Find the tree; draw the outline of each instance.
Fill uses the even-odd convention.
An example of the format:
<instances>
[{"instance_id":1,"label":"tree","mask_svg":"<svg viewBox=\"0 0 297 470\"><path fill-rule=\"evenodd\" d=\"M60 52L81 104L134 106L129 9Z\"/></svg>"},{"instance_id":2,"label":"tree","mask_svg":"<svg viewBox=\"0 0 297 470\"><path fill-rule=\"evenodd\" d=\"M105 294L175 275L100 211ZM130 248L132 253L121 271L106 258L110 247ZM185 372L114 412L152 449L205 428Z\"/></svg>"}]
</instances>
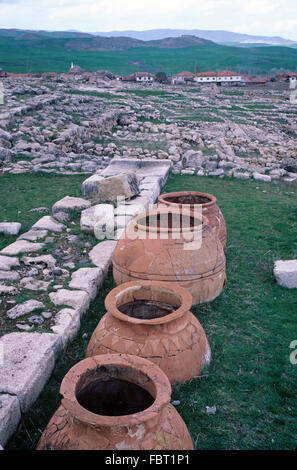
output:
<instances>
[{"instance_id":1,"label":"tree","mask_svg":"<svg viewBox=\"0 0 297 470\"><path fill-rule=\"evenodd\" d=\"M158 72L155 77L156 77L156 81L160 83L166 83L168 80L167 76L165 72Z\"/></svg>"}]
</instances>

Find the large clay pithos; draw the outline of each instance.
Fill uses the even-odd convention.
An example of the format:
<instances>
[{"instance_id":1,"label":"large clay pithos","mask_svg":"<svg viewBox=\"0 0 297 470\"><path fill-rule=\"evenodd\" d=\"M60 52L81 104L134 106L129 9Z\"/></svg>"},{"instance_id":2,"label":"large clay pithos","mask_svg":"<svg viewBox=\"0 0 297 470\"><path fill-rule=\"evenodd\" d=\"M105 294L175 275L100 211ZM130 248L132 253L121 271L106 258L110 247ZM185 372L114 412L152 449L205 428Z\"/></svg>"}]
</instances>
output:
<instances>
[{"instance_id":1,"label":"large clay pithos","mask_svg":"<svg viewBox=\"0 0 297 470\"><path fill-rule=\"evenodd\" d=\"M108 354L85 359L78 363L69 370L62 382L60 392L63 397L60 406L51 419L42 435L37 448L39 450L193 450L193 445L190 435L184 422L174 407L170 404L171 392L171 387L168 379L158 366L145 359L130 355Z\"/></svg>"},{"instance_id":2,"label":"large clay pithos","mask_svg":"<svg viewBox=\"0 0 297 470\"><path fill-rule=\"evenodd\" d=\"M217 203L216 196L206 193L194 191L184 191L182 192L164 193L158 197L158 203L167 206L182 208L186 206L189 210L194 211L197 205L202 205L202 214L207 217L209 224L216 232L222 244L223 248L225 248L227 235L226 224L222 213Z\"/></svg>"},{"instance_id":3,"label":"large clay pithos","mask_svg":"<svg viewBox=\"0 0 297 470\"><path fill-rule=\"evenodd\" d=\"M192 216L190 212L185 212L181 215L179 209L171 208L167 210L152 210L138 215L131 221L118 241L113 258L113 272L114 280L117 285L134 280L152 280L179 284L190 292L193 298L193 304L208 302L214 299L221 293L226 279L225 268L225 257L222 245L216 234L208 224L207 218L203 216L202 221Z\"/></svg>"},{"instance_id":4,"label":"large clay pithos","mask_svg":"<svg viewBox=\"0 0 297 470\"><path fill-rule=\"evenodd\" d=\"M210 363L211 353L206 335L200 323L190 311L192 299L188 291L178 285L151 281L137 281L122 284L114 289L106 296L105 303L107 312L100 321L91 338L88 346L86 356L111 353L127 353L143 357L150 360L156 364L165 372L171 383L188 380L199 375L205 364Z\"/></svg>"}]
</instances>

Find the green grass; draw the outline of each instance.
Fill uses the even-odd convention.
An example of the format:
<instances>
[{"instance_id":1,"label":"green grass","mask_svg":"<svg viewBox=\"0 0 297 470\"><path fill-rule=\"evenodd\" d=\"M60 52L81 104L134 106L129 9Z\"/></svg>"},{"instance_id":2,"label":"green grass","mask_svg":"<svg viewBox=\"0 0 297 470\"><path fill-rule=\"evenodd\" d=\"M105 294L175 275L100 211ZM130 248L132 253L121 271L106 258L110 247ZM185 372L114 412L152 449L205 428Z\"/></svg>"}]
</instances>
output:
<instances>
[{"instance_id":1,"label":"green grass","mask_svg":"<svg viewBox=\"0 0 297 470\"><path fill-rule=\"evenodd\" d=\"M226 253L227 261L227 285L222 294L213 302L192 308L192 312L197 316L206 331L212 351L212 363L202 378L174 386L172 398L181 402L177 408L187 425L197 449L295 449L297 426L296 420L297 406L296 400L297 368L289 363L290 342L297 339L296 316L296 291L280 287L275 283L272 272L274 260L297 258L296 236L297 222L296 194L290 194L285 186L227 179L213 179L204 177L171 175L162 191L197 190L211 193L215 195L226 219L228 234ZM34 449L44 428L60 402L59 389L62 379L70 368L83 358L89 339L101 316L105 313L104 298L114 285L110 275L82 321L78 336L61 356L47 385L32 409L23 417L18 431L7 445L7 449ZM208 416L204 408L215 405L217 409L216 414Z\"/></svg>"},{"instance_id":2,"label":"green grass","mask_svg":"<svg viewBox=\"0 0 297 470\"><path fill-rule=\"evenodd\" d=\"M68 195L71 196L81 197L81 184L86 179L85 175L62 176L54 175L34 175L27 173L18 175L8 174L0 175L0 222L18 222L22 223L21 234L30 229L33 224L45 214L27 212L31 209L39 207L47 207L51 209L52 205L57 201ZM15 241L16 236L6 236L0 233L0 250L9 244Z\"/></svg>"},{"instance_id":3,"label":"green grass","mask_svg":"<svg viewBox=\"0 0 297 470\"><path fill-rule=\"evenodd\" d=\"M297 49L281 46L259 47L247 47L243 48L209 43L203 45L180 48L165 48L141 47L118 51L82 51L77 49L82 39L72 39L70 48L67 38L48 38L17 41L10 38L0 37L0 66L4 69L11 72L43 72L47 71L68 72L72 60L86 70L91 72L100 69L108 69L114 73L126 75L136 71L146 71L154 73L164 71L168 74L175 73L185 70L194 70L195 64L199 64L200 71L212 69L217 70L226 68L243 73L266 73L274 68L278 69L292 70L296 69ZM89 42L85 38L83 42Z\"/></svg>"}]
</instances>

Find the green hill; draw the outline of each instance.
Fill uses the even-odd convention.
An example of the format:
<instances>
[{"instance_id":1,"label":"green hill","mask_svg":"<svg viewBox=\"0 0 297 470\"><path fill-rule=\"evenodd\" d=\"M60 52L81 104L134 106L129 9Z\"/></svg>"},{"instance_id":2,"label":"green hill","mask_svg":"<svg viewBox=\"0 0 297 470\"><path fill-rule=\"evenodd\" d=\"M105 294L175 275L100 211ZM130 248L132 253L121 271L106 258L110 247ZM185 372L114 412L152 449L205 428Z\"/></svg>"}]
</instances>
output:
<instances>
[{"instance_id":1,"label":"green hill","mask_svg":"<svg viewBox=\"0 0 297 470\"><path fill-rule=\"evenodd\" d=\"M201 39L199 44L190 46L186 45L190 39L186 37L173 38L184 42L183 44L167 40L153 41L154 47L149 46L147 42L139 47L131 47L121 50L94 50L94 38L50 38L46 37L17 40L0 35L0 67L7 71L14 72L43 72L48 71L67 72L72 61L87 71L95 71L99 69L108 69L114 73L125 75L137 71L146 71L154 73L164 70L167 74L176 73L183 70L193 70L198 67L198 71L228 69L246 74L250 73L265 74L278 71L282 69L295 71L297 64L297 49L283 46L247 47L240 47L221 45Z\"/></svg>"}]
</instances>

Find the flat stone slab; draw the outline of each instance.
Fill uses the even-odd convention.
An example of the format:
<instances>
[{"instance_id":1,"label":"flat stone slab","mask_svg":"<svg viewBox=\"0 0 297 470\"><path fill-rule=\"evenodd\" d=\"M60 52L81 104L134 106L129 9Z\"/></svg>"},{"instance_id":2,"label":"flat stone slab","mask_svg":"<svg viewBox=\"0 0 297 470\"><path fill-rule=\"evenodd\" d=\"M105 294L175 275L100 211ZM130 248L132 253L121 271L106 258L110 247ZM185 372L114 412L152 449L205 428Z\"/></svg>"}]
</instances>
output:
<instances>
[{"instance_id":1,"label":"flat stone slab","mask_svg":"<svg viewBox=\"0 0 297 470\"><path fill-rule=\"evenodd\" d=\"M0 339L4 353L4 359L2 364L0 364L0 394L5 394L14 395L18 398L22 412L27 411L39 395L50 376L54 366L56 359L61 348L61 340L57 335L48 333L27 333L11 333L3 336Z\"/></svg>"},{"instance_id":2,"label":"flat stone slab","mask_svg":"<svg viewBox=\"0 0 297 470\"><path fill-rule=\"evenodd\" d=\"M5 255L12 255L10 256L18 255L22 253L36 252L43 248L44 244L42 243L34 243L24 240L19 240L9 245L2 250L1 253Z\"/></svg>"},{"instance_id":3,"label":"flat stone slab","mask_svg":"<svg viewBox=\"0 0 297 470\"><path fill-rule=\"evenodd\" d=\"M263 174L256 172L253 173L253 178L258 181L267 182L271 182L271 176Z\"/></svg>"},{"instance_id":4,"label":"flat stone slab","mask_svg":"<svg viewBox=\"0 0 297 470\"><path fill-rule=\"evenodd\" d=\"M278 284L284 287L289 288L297 288L297 259L295 260L279 260L274 263L274 275Z\"/></svg>"},{"instance_id":5,"label":"flat stone slab","mask_svg":"<svg viewBox=\"0 0 297 470\"><path fill-rule=\"evenodd\" d=\"M5 446L7 442L12 435L16 430L19 422L21 418L21 414L19 401L17 397L11 395L5 394L1 394L0 397L0 442L2 446Z\"/></svg>"},{"instance_id":6,"label":"flat stone slab","mask_svg":"<svg viewBox=\"0 0 297 470\"><path fill-rule=\"evenodd\" d=\"M25 256L21 258L21 262L25 264L27 266L37 266L39 265L50 269L54 269L56 265L56 261L54 257L51 255L44 255L40 256L32 257L27 257Z\"/></svg>"},{"instance_id":7,"label":"flat stone slab","mask_svg":"<svg viewBox=\"0 0 297 470\"><path fill-rule=\"evenodd\" d=\"M102 283L104 278L104 274L102 269L98 268L80 268L72 274L72 278L69 284L69 287L75 289L80 289L85 291L88 293L92 301L96 296L99 288Z\"/></svg>"},{"instance_id":8,"label":"flat stone slab","mask_svg":"<svg viewBox=\"0 0 297 470\"><path fill-rule=\"evenodd\" d=\"M21 224L20 223L12 222L3 222L1 223L0 224L0 233L2 233L10 235L17 235L19 232L21 228Z\"/></svg>"},{"instance_id":9,"label":"flat stone slab","mask_svg":"<svg viewBox=\"0 0 297 470\"><path fill-rule=\"evenodd\" d=\"M68 342L74 338L77 334L80 327L80 315L79 311L71 308L64 308L57 313L55 317L55 323L51 330L60 337L62 342L63 348L67 345Z\"/></svg>"},{"instance_id":10,"label":"flat stone slab","mask_svg":"<svg viewBox=\"0 0 297 470\"><path fill-rule=\"evenodd\" d=\"M106 274L108 268L111 263L116 246L117 242L116 240L107 240L99 243L89 252L89 257L92 263L97 266L103 269Z\"/></svg>"},{"instance_id":11,"label":"flat stone slab","mask_svg":"<svg viewBox=\"0 0 297 470\"><path fill-rule=\"evenodd\" d=\"M47 291L50 282L48 282L36 279L32 277L25 277L27 278L23 278L20 282L20 286L21 286L26 289L36 291Z\"/></svg>"},{"instance_id":12,"label":"flat stone slab","mask_svg":"<svg viewBox=\"0 0 297 470\"><path fill-rule=\"evenodd\" d=\"M6 314L10 319L14 319L32 312L37 309L45 309L45 307L43 303L33 299L28 300L24 302L24 303L16 305L16 306L6 312Z\"/></svg>"},{"instance_id":13,"label":"flat stone slab","mask_svg":"<svg viewBox=\"0 0 297 470\"><path fill-rule=\"evenodd\" d=\"M62 199L54 204L52 208L52 212L53 216L60 220L70 220L72 215L77 212L81 212L82 210L86 209L91 206L91 202L87 200L80 198L66 196Z\"/></svg>"},{"instance_id":14,"label":"flat stone slab","mask_svg":"<svg viewBox=\"0 0 297 470\"><path fill-rule=\"evenodd\" d=\"M52 302L56 305L62 305L71 307L76 310L80 313L80 315L84 313L88 308L90 303L90 297L85 291L81 290L74 290L60 289L56 292L50 293L49 296Z\"/></svg>"},{"instance_id":15,"label":"flat stone slab","mask_svg":"<svg viewBox=\"0 0 297 470\"><path fill-rule=\"evenodd\" d=\"M15 271L8 271L0 270L0 281L16 281L20 279L20 275Z\"/></svg>"},{"instance_id":16,"label":"flat stone slab","mask_svg":"<svg viewBox=\"0 0 297 470\"><path fill-rule=\"evenodd\" d=\"M1 256L0 254L0 269L4 271L8 271L11 270L12 267L19 267L20 265L19 259L17 258L13 258L5 256Z\"/></svg>"},{"instance_id":17,"label":"flat stone slab","mask_svg":"<svg viewBox=\"0 0 297 470\"><path fill-rule=\"evenodd\" d=\"M33 242L46 237L48 233L48 231L46 230L32 229L27 232L23 234L21 234L18 238L18 240L26 240L31 241Z\"/></svg>"},{"instance_id":18,"label":"flat stone slab","mask_svg":"<svg viewBox=\"0 0 297 470\"><path fill-rule=\"evenodd\" d=\"M17 290L14 286L8 286L0 284L0 296L3 295L16 295L18 291Z\"/></svg>"},{"instance_id":19,"label":"flat stone slab","mask_svg":"<svg viewBox=\"0 0 297 470\"><path fill-rule=\"evenodd\" d=\"M43 229L56 232L61 232L66 228L64 224L60 223L50 216L44 216L32 226L32 229Z\"/></svg>"},{"instance_id":20,"label":"flat stone slab","mask_svg":"<svg viewBox=\"0 0 297 470\"><path fill-rule=\"evenodd\" d=\"M92 234L98 239L113 238L114 232L114 209L112 204L99 204L89 208L81 212L80 228L83 232Z\"/></svg>"},{"instance_id":21,"label":"flat stone slab","mask_svg":"<svg viewBox=\"0 0 297 470\"><path fill-rule=\"evenodd\" d=\"M129 171L135 172L138 177L142 177L155 176L162 178L162 185L164 184L168 176L172 163L171 161L167 160L145 159L146 160L132 159L127 158L119 159L115 158L109 163L108 167L103 170L100 175L105 177L117 175L124 172Z\"/></svg>"}]
</instances>

